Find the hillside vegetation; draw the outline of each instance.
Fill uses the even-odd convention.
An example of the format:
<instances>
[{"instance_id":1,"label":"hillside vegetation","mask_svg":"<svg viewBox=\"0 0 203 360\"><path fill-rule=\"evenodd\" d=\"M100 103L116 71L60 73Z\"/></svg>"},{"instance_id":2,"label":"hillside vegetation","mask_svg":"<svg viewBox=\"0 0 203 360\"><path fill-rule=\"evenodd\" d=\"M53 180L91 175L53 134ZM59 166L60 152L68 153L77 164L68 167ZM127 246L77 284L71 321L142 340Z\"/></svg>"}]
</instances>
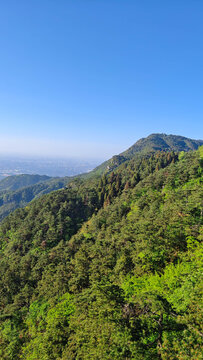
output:
<instances>
[{"instance_id":1,"label":"hillside vegetation","mask_svg":"<svg viewBox=\"0 0 203 360\"><path fill-rule=\"evenodd\" d=\"M0 222L9 214L18 208L24 207L30 202L34 199L38 198L43 195L59 189L64 188L71 178L67 177L61 178L50 178L45 176L45 181L40 181L43 176L39 176L39 181L33 184L34 185L25 186L25 182L19 182L18 176L12 176L12 184L9 188L16 188L16 190L8 190L0 191ZM8 178L7 183L4 182L3 185L6 187L10 179ZM22 175L22 177L26 177L31 175Z\"/></svg>"},{"instance_id":2,"label":"hillside vegetation","mask_svg":"<svg viewBox=\"0 0 203 360\"><path fill-rule=\"evenodd\" d=\"M73 177L53 178L46 176L24 174L15 176L10 176L0 181L0 221L2 221L5 217L16 209L19 208L25 207L28 203L44 194L47 194L55 190L64 188L73 178L88 179L94 178L100 175L107 174L116 169L122 164L129 161L132 158L142 158L142 156L150 153L152 154L156 151L183 151L196 150L199 146L203 144L203 141L199 140L194 140L180 136L161 134L151 134L150 136L139 140L132 146L122 154L113 156L113 157L96 168L91 172Z\"/></svg>"},{"instance_id":3,"label":"hillside vegetation","mask_svg":"<svg viewBox=\"0 0 203 360\"><path fill-rule=\"evenodd\" d=\"M203 196L202 184L203 178L203 150L201 146L197 151L183 152L172 151L147 153L127 159L116 166L113 171L104 172L102 176L93 176L87 179L82 178L74 179L65 188L43 196L29 204L23 209L19 209L5 219L0 226L1 249L0 254L0 305L1 309L0 328L0 359L46 360L93 359L126 359L198 360L202 359L202 289L201 274L202 270L203 206L202 202Z\"/></svg>"},{"instance_id":4,"label":"hillside vegetation","mask_svg":"<svg viewBox=\"0 0 203 360\"><path fill-rule=\"evenodd\" d=\"M86 176L92 176L92 174L96 174L100 175L106 172L113 170L122 163L134 157L140 157L147 153L152 153L158 151L175 151L175 152L196 150L199 146L203 145L203 140L195 140L181 136L174 135L158 134L152 134L147 137L139 140L133 145L128 149L120 154L113 157L96 168Z\"/></svg>"},{"instance_id":5,"label":"hillside vegetation","mask_svg":"<svg viewBox=\"0 0 203 360\"><path fill-rule=\"evenodd\" d=\"M8 176L0 181L0 192L3 191L15 191L23 187L25 187L36 184L40 182L43 182L48 180L51 179L49 176L43 175L36 175L22 174L20 175Z\"/></svg>"}]
</instances>

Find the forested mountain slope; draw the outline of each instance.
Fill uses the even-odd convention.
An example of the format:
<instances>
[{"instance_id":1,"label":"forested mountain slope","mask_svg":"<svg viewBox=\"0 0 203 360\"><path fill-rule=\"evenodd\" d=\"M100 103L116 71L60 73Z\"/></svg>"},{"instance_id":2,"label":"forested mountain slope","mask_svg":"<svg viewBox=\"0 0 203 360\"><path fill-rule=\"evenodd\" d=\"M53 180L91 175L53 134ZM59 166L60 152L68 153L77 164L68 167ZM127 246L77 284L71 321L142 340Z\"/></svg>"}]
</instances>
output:
<instances>
[{"instance_id":1,"label":"forested mountain slope","mask_svg":"<svg viewBox=\"0 0 203 360\"><path fill-rule=\"evenodd\" d=\"M157 134L152 134L147 137L139 140L132 146L120 155L126 156L125 157L129 158L136 154L138 152L161 151L185 151L196 150L199 146L203 145L203 140L196 140L177 135Z\"/></svg>"},{"instance_id":2,"label":"forested mountain slope","mask_svg":"<svg viewBox=\"0 0 203 360\"><path fill-rule=\"evenodd\" d=\"M147 154L153 154L156 150L165 151L188 151L197 149L203 142L200 140L194 140L180 136L161 134L151 134L151 135L138 141L131 147L122 154L113 156L111 159L105 162L91 172L72 177L56 178L50 178L46 176L32 175L23 175L11 176L6 178L0 182L0 221L17 208L24 207L32 200L50 192L63 188L74 178L87 179L94 178L103 174L107 174L116 169L122 164L135 157L137 158L141 158Z\"/></svg>"},{"instance_id":3,"label":"forested mountain slope","mask_svg":"<svg viewBox=\"0 0 203 360\"><path fill-rule=\"evenodd\" d=\"M90 359L161 359L165 360L184 359L201 360L202 325L201 316L201 282L202 260L201 242L203 235L202 201L203 197L202 183L203 179L203 147L196 151L186 153L158 152L125 161L112 172L101 177L86 180L78 179L71 181L66 188L41 197L31 203L24 209L19 209L5 219L0 227L1 241L0 264L0 305L1 309L0 354L1 359L49 360Z\"/></svg>"},{"instance_id":4,"label":"forested mountain slope","mask_svg":"<svg viewBox=\"0 0 203 360\"><path fill-rule=\"evenodd\" d=\"M158 134L152 134L147 137L139 140L133 145L128 149L120 154L114 156L110 159L94 169L94 170L86 175L89 177L94 174L98 174L100 175L106 172L112 171L122 163L130 159L135 156L138 157L143 155L147 153L152 153L156 151L173 151L177 152L184 151L196 150L199 146L203 145L203 140L195 140L181 136L176 135Z\"/></svg>"}]
</instances>

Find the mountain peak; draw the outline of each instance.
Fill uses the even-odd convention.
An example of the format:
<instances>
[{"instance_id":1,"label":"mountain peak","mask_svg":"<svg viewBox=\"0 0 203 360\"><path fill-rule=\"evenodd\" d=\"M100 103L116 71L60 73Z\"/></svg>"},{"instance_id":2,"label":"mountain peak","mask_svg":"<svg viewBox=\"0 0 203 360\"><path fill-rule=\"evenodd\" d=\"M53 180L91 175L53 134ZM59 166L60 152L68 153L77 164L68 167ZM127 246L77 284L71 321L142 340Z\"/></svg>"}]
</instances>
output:
<instances>
[{"instance_id":1,"label":"mountain peak","mask_svg":"<svg viewBox=\"0 0 203 360\"><path fill-rule=\"evenodd\" d=\"M128 149L118 155L115 155L110 159L101 164L88 174L88 178L96 174L100 175L105 172L109 172L113 170L117 167L122 163L130 159L135 156L143 155L151 152L160 151L175 151L175 152L195 150L200 146L203 145L203 140L196 140L188 138L178 135L171 135L173 134L168 135L164 133L153 133L148 136L140 139L133 145Z\"/></svg>"},{"instance_id":2,"label":"mountain peak","mask_svg":"<svg viewBox=\"0 0 203 360\"><path fill-rule=\"evenodd\" d=\"M146 137L147 138L142 138L140 139L133 145L128 149L119 155L121 155L130 158L136 154L134 153L142 152L147 153L145 152L156 151L185 151L196 150L199 146L203 144L203 140L196 140L188 138L178 135L171 135L173 134L168 135L163 133L153 133Z\"/></svg>"}]
</instances>

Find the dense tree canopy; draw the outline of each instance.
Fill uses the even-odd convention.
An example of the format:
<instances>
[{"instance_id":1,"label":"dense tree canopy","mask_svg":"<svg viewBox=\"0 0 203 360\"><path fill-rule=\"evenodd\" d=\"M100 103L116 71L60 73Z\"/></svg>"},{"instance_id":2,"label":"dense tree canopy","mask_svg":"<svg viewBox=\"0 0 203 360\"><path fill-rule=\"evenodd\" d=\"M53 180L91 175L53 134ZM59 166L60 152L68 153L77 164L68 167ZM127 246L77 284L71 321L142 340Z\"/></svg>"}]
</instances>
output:
<instances>
[{"instance_id":1,"label":"dense tree canopy","mask_svg":"<svg viewBox=\"0 0 203 360\"><path fill-rule=\"evenodd\" d=\"M23 209L18 209L4 220L0 228L1 239L0 262L0 305L1 309L0 328L0 357L5 360L18 359L32 360L107 359L111 360L124 359L201 360L201 344L203 332L201 328L201 286L203 225L202 210L203 150L200 146L199 150L186 153L165 152L159 151L132 158L118 165L114 170L100 176L94 176L88 179L82 178L75 179L68 184L66 189L59 190L43 196Z\"/></svg>"}]
</instances>

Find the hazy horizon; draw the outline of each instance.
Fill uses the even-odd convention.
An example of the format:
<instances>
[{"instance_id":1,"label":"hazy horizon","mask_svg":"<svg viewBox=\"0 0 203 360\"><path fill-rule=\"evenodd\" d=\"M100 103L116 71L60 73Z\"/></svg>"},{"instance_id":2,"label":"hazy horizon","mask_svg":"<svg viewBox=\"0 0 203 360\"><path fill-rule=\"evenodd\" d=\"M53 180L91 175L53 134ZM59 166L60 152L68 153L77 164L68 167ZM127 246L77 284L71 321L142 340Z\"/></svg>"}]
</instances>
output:
<instances>
[{"instance_id":1,"label":"hazy horizon","mask_svg":"<svg viewBox=\"0 0 203 360\"><path fill-rule=\"evenodd\" d=\"M12 138L12 139L3 138L2 139L0 135L0 158L21 159L26 159L57 160L90 161L99 163L108 159L123 152L136 143L141 137L134 140L134 142L125 144L99 144L87 142L88 143L74 142L65 142L49 140L35 139ZM195 140L202 140L201 137L196 137ZM171 134L174 135L185 136L182 134ZM151 134L147 134L145 137L149 136Z\"/></svg>"},{"instance_id":2,"label":"hazy horizon","mask_svg":"<svg viewBox=\"0 0 203 360\"><path fill-rule=\"evenodd\" d=\"M38 157L34 158L12 157L5 157L0 155L0 180L8 176L25 174L34 175L45 175L55 177L73 176L88 172L92 170L101 163L100 159L96 160L75 159L63 159Z\"/></svg>"},{"instance_id":3,"label":"hazy horizon","mask_svg":"<svg viewBox=\"0 0 203 360\"><path fill-rule=\"evenodd\" d=\"M96 159L103 160L108 158L125 150L126 146L130 146L133 144L126 145L124 144L100 143L93 142L87 141L64 141L49 139L40 139L16 137L2 137L0 134L0 156L4 156L31 157L69 159L81 159L85 160L92 159Z\"/></svg>"}]
</instances>

